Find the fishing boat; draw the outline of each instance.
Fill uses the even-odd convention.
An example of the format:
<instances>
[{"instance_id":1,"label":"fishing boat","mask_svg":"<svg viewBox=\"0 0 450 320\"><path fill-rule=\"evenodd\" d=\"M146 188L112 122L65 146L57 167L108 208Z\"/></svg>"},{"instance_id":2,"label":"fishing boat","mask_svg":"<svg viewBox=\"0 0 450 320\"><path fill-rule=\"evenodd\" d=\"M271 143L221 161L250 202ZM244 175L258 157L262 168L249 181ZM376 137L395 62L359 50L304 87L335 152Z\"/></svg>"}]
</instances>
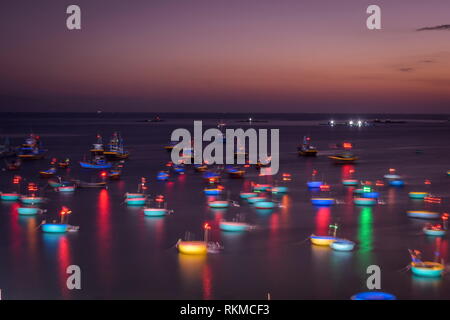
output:
<instances>
[{"instance_id":1,"label":"fishing boat","mask_svg":"<svg viewBox=\"0 0 450 320\"><path fill-rule=\"evenodd\" d=\"M424 226L423 231L426 235L431 236L439 236L437 237L443 236L447 233L448 223L449 214L445 213L441 216L442 222L441 224L434 224L428 223Z\"/></svg>"},{"instance_id":2,"label":"fishing boat","mask_svg":"<svg viewBox=\"0 0 450 320\"><path fill-rule=\"evenodd\" d=\"M240 196L243 199L247 199L253 197L257 197L258 195L258 193L252 192L242 192L241 191Z\"/></svg>"},{"instance_id":3,"label":"fishing boat","mask_svg":"<svg viewBox=\"0 0 450 320\"><path fill-rule=\"evenodd\" d=\"M409 192L408 194L409 198L413 199L417 199L422 200L428 196L429 194L426 192Z\"/></svg>"},{"instance_id":4,"label":"fishing boat","mask_svg":"<svg viewBox=\"0 0 450 320\"><path fill-rule=\"evenodd\" d=\"M22 147L19 147L19 152L18 157L23 160L32 160L41 159L45 156L46 150L42 149L42 144L39 136L37 136L33 134L32 134L24 141L26 142L20 146Z\"/></svg>"},{"instance_id":5,"label":"fishing boat","mask_svg":"<svg viewBox=\"0 0 450 320\"><path fill-rule=\"evenodd\" d=\"M431 219L436 219L440 217L440 215L438 212L424 211L407 211L407 215L412 218Z\"/></svg>"},{"instance_id":6,"label":"fishing boat","mask_svg":"<svg viewBox=\"0 0 450 320\"><path fill-rule=\"evenodd\" d=\"M147 199L146 197L142 197L140 198L126 198L125 201L126 205L131 206L144 206L146 203Z\"/></svg>"},{"instance_id":7,"label":"fishing boat","mask_svg":"<svg viewBox=\"0 0 450 320\"><path fill-rule=\"evenodd\" d=\"M36 215L41 214L45 212L46 211L37 207L19 207L17 210L19 215L28 215L28 216L32 215Z\"/></svg>"},{"instance_id":8,"label":"fishing boat","mask_svg":"<svg viewBox=\"0 0 450 320\"><path fill-rule=\"evenodd\" d=\"M311 198L311 203L315 206L331 206L335 204L336 202L337 201L333 198Z\"/></svg>"},{"instance_id":9,"label":"fishing boat","mask_svg":"<svg viewBox=\"0 0 450 320\"><path fill-rule=\"evenodd\" d=\"M336 237L332 236L318 236L313 234L310 236L310 240L312 244L320 246L330 246L330 244L337 240Z\"/></svg>"},{"instance_id":10,"label":"fishing boat","mask_svg":"<svg viewBox=\"0 0 450 320\"><path fill-rule=\"evenodd\" d=\"M103 188L107 187L107 182L104 181L100 182L87 182L79 180L72 180L72 182L76 184L77 187L82 188Z\"/></svg>"},{"instance_id":11,"label":"fishing boat","mask_svg":"<svg viewBox=\"0 0 450 320\"><path fill-rule=\"evenodd\" d=\"M97 134L96 138L96 142L92 144L92 146L90 150L91 154L95 157L96 156L102 156L105 150L104 149L103 141L102 140L102 136L99 134Z\"/></svg>"},{"instance_id":12,"label":"fishing boat","mask_svg":"<svg viewBox=\"0 0 450 320\"><path fill-rule=\"evenodd\" d=\"M317 151L316 147L312 146L310 143L310 137L304 136L303 139L303 143L297 148L299 156L316 156L318 151Z\"/></svg>"},{"instance_id":13,"label":"fishing boat","mask_svg":"<svg viewBox=\"0 0 450 320\"><path fill-rule=\"evenodd\" d=\"M218 186L216 187L208 188L204 188L204 194L207 195L219 195L223 193L224 189L222 186Z\"/></svg>"},{"instance_id":14,"label":"fishing boat","mask_svg":"<svg viewBox=\"0 0 450 320\"><path fill-rule=\"evenodd\" d=\"M354 198L353 201L355 205L360 206L373 206L377 204L377 200L373 198Z\"/></svg>"},{"instance_id":15,"label":"fishing boat","mask_svg":"<svg viewBox=\"0 0 450 320\"><path fill-rule=\"evenodd\" d=\"M352 241L345 239L337 239L331 243L330 242L330 246L333 250L338 251L351 251L354 249L355 245L356 244Z\"/></svg>"},{"instance_id":16,"label":"fishing boat","mask_svg":"<svg viewBox=\"0 0 450 320\"><path fill-rule=\"evenodd\" d=\"M250 226L249 224L243 222L227 221L221 221L219 224L219 226L220 230L230 232L241 232L249 230Z\"/></svg>"},{"instance_id":17,"label":"fishing boat","mask_svg":"<svg viewBox=\"0 0 450 320\"><path fill-rule=\"evenodd\" d=\"M57 171L58 170L54 167L52 167L46 170L40 171L39 174L41 178L49 178L55 175Z\"/></svg>"},{"instance_id":18,"label":"fishing boat","mask_svg":"<svg viewBox=\"0 0 450 320\"><path fill-rule=\"evenodd\" d=\"M3 201L15 201L19 200L20 196L20 194L15 192L11 193L0 193L0 199Z\"/></svg>"},{"instance_id":19,"label":"fishing boat","mask_svg":"<svg viewBox=\"0 0 450 320\"><path fill-rule=\"evenodd\" d=\"M143 211L144 215L150 217L162 217L168 215L170 212L171 211L165 208L155 208L151 207L153 208L144 208Z\"/></svg>"},{"instance_id":20,"label":"fishing boat","mask_svg":"<svg viewBox=\"0 0 450 320\"><path fill-rule=\"evenodd\" d=\"M254 207L257 209L273 209L279 206L276 202L270 201L258 201L254 203Z\"/></svg>"},{"instance_id":21,"label":"fishing boat","mask_svg":"<svg viewBox=\"0 0 450 320\"><path fill-rule=\"evenodd\" d=\"M442 276L445 268L443 264L438 262L422 261L420 255L421 255L420 251L416 250L409 250L411 257L412 261L410 265L412 273L417 276L422 277L430 277L434 278Z\"/></svg>"},{"instance_id":22,"label":"fishing boat","mask_svg":"<svg viewBox=\"0 0 450 320\"><path fill-rule=\"evenodd\" d=\"M359 181L355 179L345 179L341 181L344 186L355 186L359 185Z\"/></svg>"},{"instance_id":23,"label":"fishing boat","mask_svg":"<svg viewBox=\"0 0 450 320\"><path fill-rule=\"evenodd\" d=\"M348 152L343 152L338 154L337 154L327 157L330 159L336 164L344 164L353 163L357 161L358 159L359 158L352 153Z\"/></svg>"},{"instance_id":24,"label":"fishing boat","mask_svg":"<svg viewBox=\"0 0 450 320\"><path fill-rule=\"evenodd\" d=\"M220 208L220 209L224 208L228 208L230 204L230 202L229 201L219 200L213 200L215 201L210 201L208 202L208 206L211 208Z\"/></svg>"},{"instance_id":25,"label":"fishing boat","mask_svg":"<svg viewBox=\"0 0 450 320\"><path fill-rule=\"evenodd\" d=\"M70 165L70 159L66 158L68 159L66 159L63 161L58 162L58 167L64 169L68 168Z\"/></svg>"},{"instance_id":26,"label":"fishing boat","mask_svg":"<svg viewBox=\"0 0 450 320\"><path fill-rule=\"evenodd\" d=\"M159 171L157 175L157 180L162 181L166 181L168 180L170 176L168 172L166 171Z\"/></svg>"},{"instance_id":27,"label":"fishing boat","mask_svg":"<svg viewBox=\"0 0 450 320\"><path fill-rule=\"evenodd\" d=\"M350 300L397 300L396 296L393 295L389 293L378 291L367 291L369 292L364 292L358 293L352 296Z\"/></svg>"},{"instance_id":28,"label":"fishing boat","mask_svg":"<svg viewBox=\"0 0 450 320\"><path fill-rule=\"evenodd\" d=\"M79 162L81 167L83 168L90 169L108 169L112 167L112 165L111 163L106 161L102 156L96 156L90 161L81 161Z\"/></svg>"},{"instance_id":29,"label":"fishing boat","mask_svg":"<svg viewBox=\"0 0 450 320\"><path fill-rule=\"evenodd\" d=\"M129 152L125 150L124 149L123 140L120 134L116 132L115 132L112 137L107 147L107 150L104 151L103 154L107 159L112 160L120 160L127 159L129 156Z\"/></svg>"},{"instance_id":30,"label":"fishing boat","mask_svg":"<svg viewBox=\"0 0 450 320\"><path fill-rule=\"evenodd\" d=\"M307 183L307 187L311 189L314 189L319 188L324 184L323 181L318 181L312 180L314 181L308 181Z\"/></svg>"},{"instance_id":31,"label":"fishing boat","mask_svg":"<svg viewBox=\"0 0 450 320\"><path fill-rule=\"evenodd\" d=\"M267 198L265 197L261 197L257 196L259 197L250 197L246 199L250 204L255 204L256 202L263 201L267 201Z\"/></svg>"}]
</instances>

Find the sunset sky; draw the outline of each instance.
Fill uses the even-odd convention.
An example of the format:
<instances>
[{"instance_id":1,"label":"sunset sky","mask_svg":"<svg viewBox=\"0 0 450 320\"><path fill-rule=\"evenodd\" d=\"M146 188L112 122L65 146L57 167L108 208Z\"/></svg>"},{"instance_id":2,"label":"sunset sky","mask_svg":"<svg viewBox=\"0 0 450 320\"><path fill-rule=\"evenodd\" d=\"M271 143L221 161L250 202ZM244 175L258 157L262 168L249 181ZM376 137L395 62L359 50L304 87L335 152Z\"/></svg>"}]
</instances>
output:
<instances>
[{"instance_id":1,"label":"sunset sky","mask_svg":"<svg viewBox=\"0 0 450 320\"><path fill-rule=\"evenodd\" d=\"M3 0L1 4L0 30L2 42L0 53L0 111L102 111L177 112L349 112L450 113L450 25L450 0L162 0L97 0L51 1ZM80 5L82 13L82 31L69 31L66 27L66 7L71 4ZM382 30L367 30L366 25L366 7L375 3L382 8Z\"/></svg>"}]
</instances>

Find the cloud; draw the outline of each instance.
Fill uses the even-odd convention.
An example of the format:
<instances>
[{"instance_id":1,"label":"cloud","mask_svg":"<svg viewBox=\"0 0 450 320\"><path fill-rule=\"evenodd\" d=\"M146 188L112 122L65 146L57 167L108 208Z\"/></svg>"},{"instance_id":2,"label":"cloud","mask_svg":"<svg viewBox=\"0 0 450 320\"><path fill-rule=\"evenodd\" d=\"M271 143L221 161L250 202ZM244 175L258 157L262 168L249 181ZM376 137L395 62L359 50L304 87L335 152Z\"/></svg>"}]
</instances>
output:
<instances>
[{"instance_id":1,"label":"cloud","mask_svg":"<svg viewBox=\"0 0 450 320\"><path fill-rule=\"evenodd\" d=\"M449 30L450 32L450 25L448 24L446 25L441 25L430 27L425 27L417 29L415 30L418 31L426 31L443 30Z\"/></svg>"},{"instance_id":2,"label":"cloud","mask_svg":"<svg viewBox=\"0 0 450 320\"><path fill-rule=\"evenodd\" d=\"M414 68L408 67L405 67L397 69L402 72L410 72L414 71Z\"/></svg>"}]
</instances>

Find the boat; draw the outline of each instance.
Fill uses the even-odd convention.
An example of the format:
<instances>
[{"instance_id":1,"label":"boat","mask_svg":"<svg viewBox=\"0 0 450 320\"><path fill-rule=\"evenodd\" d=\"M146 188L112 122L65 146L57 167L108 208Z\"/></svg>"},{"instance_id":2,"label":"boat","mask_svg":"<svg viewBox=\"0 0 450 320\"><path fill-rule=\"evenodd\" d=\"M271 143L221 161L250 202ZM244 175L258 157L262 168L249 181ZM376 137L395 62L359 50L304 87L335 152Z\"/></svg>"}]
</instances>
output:
<instances>
[{"instance_id":1,"label":"boat","mask_svg":"<svg viewBox=\"0 0 450 320\"><path fill-rule=\"evenodd\" d=\"M19 200L20 196L20 194L15 192L11 193L0 193L0 199L3 201L15 201Z\"/></svg>"},{"instance_id":2,"label":"boat","mask_svg":"<svg viewBox=\"0 0 450 320\"><path fill-rule=\"evenodd\" d=\"M367 291L369 292L364 292L358 293L352 296L350 300L397 300L396 296L392 294L384 292L378 291Z\"/></svg>"},{"instance_id":3,"label":"boat","mask_svg":"<svg viewBox=\"0 0 450 320\"><path fill-rule=\"evenodd\" d=\"M107 159L112 160L120 160L127 159L129 156L129 152L125 150L124 149L123 140L120 134L116 132L115 132L112 137L107 147L107 150L104 151L103 154Z\"/></svg>"},{"instance_id":4,"label":"boat","mask_svg":"<svg viewBox=\"0 0 450 320\"><path fill-rule=\"evenodd\" d=\"M288 187L284 186L276 186L274 187L273 187L269 190L274 194L283 194L288 192Z\"/></svg>"},{"instance_id":5,"label":"boat","mask_svg":"<svg viewBox=\"0 0 450 320\"><path fill-rule=\"evenodd\" d=\"M157 180L162 181L166 181L168 180L170 175L169 174L167 171L159 171L157 175Z\"/></svg>"},{"instance_id":6,"label":"boat","mask_svg":"<svg viewBox=\"0 0 450 320\"><path fill-rule=\"evenodd\" d=\"M316 156L318 151L317 151L316 147L312 146L310 143L310 137L304 136L303 141L303 143L297 148L299 156Z\"/></svg>"},{"instance_id":7,"label":"boat","mask_svg":"<svg viewBox=\"0 0 450 320\"><path fill-rule=\"evenodd\" d=\"M420 255L420 251L416 250L412 250L408 249L411 256L412 261L410 265L412 273L417 276L421 277L425 277L436 278L442 276L445 268L443 264L438 262L422 261Z\"/></svg>"},{"instance_id":8,"label":"boat","mask_svg":"<svg viewBox=\"0 0 450 320\"><path fill-rule=\"evenodd\" d=\"M76 185L77 187L82 188L103 188L107 187L107 183L103 181L101 182L87 182L79 180L72 180Z\"/></svg>"},{"instance_id":9,"label":"boat","mask_svg":"<svg viewBox=\"0 0 450 320\"><path fill-rule=\"evenodd\" d=\"M144 208L143 211L144 215L150 217L160 217L165 216L171 212L167 209L165 208Z\"/></svg>"},{"instance_id":10,"label":"boat","mask_svg":"<svg viewBox=\"0 0 450 320\"><path fill-rule=\"evenodd\" d=\"M223 193L224 188L221 186L216 186L218 187L209 188L205 188L204 190L204 194L207 195L219 195Z\"/></svg>"},{"instance_id":11,"label":"boat","mask_svg":"<svg viewBox=\"0 0 450 320\"><path fill-rule=\"evenodd\" d=\"M146 197L142 197L140 198L126 198L125 201L126 205L131 206L144 206L146 203L147 199Z\"/></svg>"},{"instance_id":12,"label":"boat","mask_svg":"<svg viewBox=\"0 0 450 320\"><path fill-rule=\"evenodd\" d=\"M58 162L58 167L64 169L68 168L70 165L70 159L66 158L68 159L66 159L63 161Z\"/></svg>"},{"instance_id":13,"label":"boat","mask_svg":"<svg viewBox=\"0 0 450 320\"><path fill-rule=\"evenodd\" d=\"M272 186L269 184L257 184L253 185L253 191L256 192L264 192L270 190Z\"/></svg>"},{"instance_id":14,"label":"boat","mask_svg":"<svg viewBox=\"0 0 450 320\"><path fill-rule=\"evenodd\" d=\"M336 202L337 201L333 198L311 198L311 203L315 206L331 206L335 204Z\"/></svg>"},{"instance_id":15,"label":"boat","mask_svg":"<svg viewBox=\"0 0 450 320\"><path fill-rule=\"evenodd\" d=\"M45 212L46 211L37 207L19 207L17 210L19 215L36 215L41 214Z\"/></svg>"},{"instance_id":16,"label":"boat","mask_svg":"<svg viewBox=\"0 0 450 320\"><path fill-rule=\"evenodd\" d=\"M239 169L240 168L230 167L232 168L227 168L226 170L230 177L231 178L244 178L245 174L245 170Z\"/></svg>"},{"instance_id":17,"label":"boat","mask_svg":"<svg viewBox=\"0 0 450 320\"><path fill-rule=\"evenodd\" d=\"M344 152L330 156L327 157L332 160L333 160L335 164L342 164L353 163L357 161L359 159L353 153L347 152Z\"/></svg>"},{"instance_id":18,"label":"boat","mask_svg":"<svg viewBox=\"0 0 450 320\"><path fill-rule=\"evenodd\" d=\"M65 186L60 186L55 189L59 192L74 192L76 188L76 185L69 185Z\"/></svg>"},{"instance_id":19,"label":"boat","mask_svg":"<svg viewBox=\"0 0 450 320\"><path fill-rule=\"evenodd\" d=\"M41 159L45 156L46 150L42 149L42 145L41 142L40 137L33 134L32 134L24 141L26 142L20 146L22 147L19 147L19 152L18 157L23 160L32 160Z\"/></svg>"},{"instance_id":20,"label":"boat","mask_svg":"<svg viewBox=\"0 0 450 320\"><path fill-rule=\"evenodd\" d=\"M215 201L210 201L208 202L208 206L212 208L228 208L230 204L230 202L229 201L217 200L213 200Z\"/></svg>"},{"instance_id":21,"label":"boat","mask_svg":"<svg viewBox=\"0 0 450 320\"><path fill-rule=\"evenodd\" d=\"M258 196L258 193L250 192L242 192L241 191L240 196L242 199L247 199L249 198Z\"/></svg>"},{"instance_id":22,"label":"boat","mask_svg":"<svg viewBox=\"0 0 450 320\"><path fill-rule=\"evenodd\" d=\"M407 211L407 215L412 218L431 219L437 219L441 216L440 215L438 212L424 211L416 211L410 210L412 211Z\"/></svg>"},{"instance_id":23,"label":"boat","mask_svg":"<svg viewBox=\"0 0 450 320\"><path fill-rule=\"evenodd\" d=\"M380 194L379 192L371 191L367 192L363 192L362 194L362 198L377 199L379 198Z\"/></svg>"},{"instance_id":24,"label":"boat","mask_svg":"<svg viewBox=\"0 0 450 320\"><path fill-rule=\"evenodd\" d=\"M107 174L108 178L111 180L120 180L122 172L120 169L111 169Z\"/></svg>"},{"instance_id":25,"label":"boat","mask_svg":"<svg viewBox=\"0 0 450 320\"><path fill-rule=\"evenodd\" d=\"M179 253L183 254L192 255L203 255L207 254L207 242L203 241L185 241L179 240L176 245L177 249L178 249Z\"/></svg>"},{"instance_id":26,"label":"boat","mask_svg":"<svg viewBox=\"0 0 450 320\"><path fill-rule=\"evenodd\" d=\"M265 201L268 199L265 197L249 197L248 199L247 197L247 201L251 204L253 204L260 201Z\"/></svg>"},{"instance_id":27,"label":"boat","mask_svg":"<svg viewBox=\"0 0 450 320\"><path fill-rule=\"evenodd\" d=\"M68 226L67 224L57 223L45 223L41 225L42 231L46 233L64 233L68 231Z\"/></svg>"},{"instance_id":28,"label":"boat","mask_svg":"<svg viewBox=\"0 0 450 320\"><path fill-rule=\"evenodd\" d=\"M345 239L337 239L331 243L330 242L330 246L333 250L338 251L351 251L354 249L355 245L356 244L352 241Z\"/></svg>"},{"instance_id":29,"label":"boat","mask_svg":"<svg viewBox=\"0 0 450 320\"><path fill-rule=\"evenodd\" d=\"M345 179L341 181L344 186L357 186L359 183L359 181L355 179Z\"/></svg>"},{"instance_id":30,"label":"boat","mask_svg":"<svg viewBox=\"0 0 450 320\"><path fill-rule=\"evenodd\" d=\"M389 185L395 187L402 187L406 184L405 183L403 180L396 179L389 181Z\"/></svg>"},{"instance_id":31,"label":"boat","mask_svg":"<svg viewBox=\"0 0 450 320\"><path fill-rule=\"evenodd\" d=\"M445 213L441 215L442 223L440 224L434 224L428 223L424 226L423 230L426 235L431 236L439 236L437 237L444 236L447 232L449 214Z\"/></svg>"},{"instance_id":32,"label":"boat","mask_svg":"<svg viewBox=\"0 0 450 320\"><path fill-rule=\"evenodd\" d=\"M360 206L373 206L377 204L377 200L373 198L354 198L353 201L355 205Z\"/></svg>"},{"instance_id":33,"label":"boat","mask_svg":"<svg viewBox=\"0 0 450 320\"><path fill-rule=\"evenodd\" d=\"M106 161L102 156L96 156L90 161L81 161L79 162L81 167L83 168L90 169L108 169L112 167L112 165L111 163Z\"/></svg>"},{"instance_id":34,"label":"boat","mask_svg":"<svg viewBox=\"0 0 450 320\"><path fill-rule=\"evenodd\" d=\"M55 175L57 171L57 169L53 167L50 168L46 170L40 171L39 174L41 178L49 178Z\"/></svg>"},{"instance_id":35,"label":"boat","mask_svg":"<svg viewBox=\"0 0 450 320\"><path fill-rule=\"evenodd\" d=\"M308 181L307 183L307 187L311 189L314 189L319 188L321 188L319 187L323 185L323 182L321 181L317 181L313 180L315 181Z\"/></svg>"},{"instance_id":36,"label":"boat","mask_svg":"<svg viewBox=\"0 0 450 320\"><path fill-rule=\"evenodd\" d=\"M249 230L250 227L251 226L246 223L242 222L226 221L221 221L219 224L219 226L220 230L230 232L241 232Z\"/></svg>"},{"instance_id":37,"label":"boat","mask_svg":"<svg viewBox=\"0 0 450 320\"><path fill-rule=\"evenodd\" d=\"M318 236L313 234L310 236L310 240L312 244L320 246L331 246L329 245L338 239L334 236Z\"/></svg>"},{"instance_id":38,"label":"boat","mask_svg":"<svg viewBox=\"0 0 450 320\"><path fill-rule=\"evenodd\" d=\"M42 197L38 197L33 195L29 196L22 196L20 197L20 201L24 204L31 204L31 205L35 204L39 204L44 202L46 200Z\"/></svg>"},{"instance_id":39,"label":"boat","mask_svg":"<svg viewBox=\"0 0 450 320\"><path fill-rule=\"evenodd\" d=\"M104 151L104 146L102 140L102 136L99 134L97 134L96 139L97 139L95 143L93 143L91 148L90 151L93 156L99 156L103 155Z\"/></svg>"},{"instance_id":40,"label":"boat","mask_svg":"<svg viewBox=\"0 0 450 320\"><path fill-rule=\"evenodd\" d=\"M422 200L428 196L429 194L426 192L410 192L408 193L409 197L409 198L414 199L418 199Z\"/></svg>"},{"instance_id":41,"label":"boat","mask_svg":"<svg viewBox=\"0 0 450 320\"><path fill-rule=\"evenodd\" d=\"M254 203L254 207L257 209L273 209L279 206L278 205L278 204L272 201L258 201Z\"/></svg>"}]
</instances>

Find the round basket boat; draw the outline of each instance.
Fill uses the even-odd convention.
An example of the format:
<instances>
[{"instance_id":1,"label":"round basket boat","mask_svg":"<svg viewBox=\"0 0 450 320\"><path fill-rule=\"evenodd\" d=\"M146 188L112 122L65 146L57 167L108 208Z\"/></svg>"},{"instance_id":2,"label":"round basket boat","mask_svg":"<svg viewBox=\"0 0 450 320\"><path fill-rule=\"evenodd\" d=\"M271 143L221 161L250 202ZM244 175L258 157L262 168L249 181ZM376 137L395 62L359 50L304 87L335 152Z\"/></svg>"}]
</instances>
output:
<instances>
[{"instance_id":1,"label":"round basket boat","mask_svg":"<svg viewBox=\"0 0 450 320\"><path fill-rule=\"evenodd\" d=\"M167 215L168 211L167 209L163 208L144 208L143 211L145 216L152 217L161 217Z\"/></svg>"},{"instance_id":2,"label":"round basket boat","mask_svg":"<svg viewBox=\"0 0 450 320\"><path fill-rule=\"evenodd\" d=\"M421 199L421 200L428 196L428 193L426 192L410 192L408 193L409 197L409 198L414 199Z\"/></svg>"},{"instance_id":3,"label":"round basket boat","mask_svg":"<svg viewBox=\"0 0 450 320\"><path fill-rule=\"evenodd\" d=\"M365 192L364 191L363 189L355 189L353 192L354 194L361 195Z\"/></svg>"},{"instance_id":4,"label":"round basket boat","mask_svg":"<svg viewBox=\"0 0 450 320\"><path fill-rule=\"evenodd\" d=\"M177 245L177 250L178 248L179 253L183 254L196 255L203 255L207 254L207 243L203 241L180 241Z\"/></svg>"},{"instance_id":5,"label":"round basket boat","mask_svg":"<svg viewBox=\"0 0 450 320\"><path fill-rule=\"evenodd\" d=\"M157 180L161 181L165 181L169 179L169 174L166 172L159 172L157 175Z\"/></svg>"},{"instance_id":6,"label":"round basket boat","mask_svg":"<svg viewBox=\"0 0 450 320\"><path fill-rule=\"evenodd\" d=\"M245 193L246 192L242 192L241 191L240 196L242 199L247 199L253 197L257 197L258 195L258 194L253 192L249 192Z\"/></svg>"},{"instance_id":7,"label":"round basket boat","mask_svg":"<svg viewBox=\"0 0 450 320\"><path fill-rule=\"evenodd\" d=\"M363 192L362 194L362 198L368 198L375 199L379 198L380 194L379 192Z\"/></svg>"},{"instance_id":8,"label":"round basket boat","mask_svg":"<svg viewBox=\"0 0 450 320\"><path fill-rule=\"evenodd\" d=\"M424 227L423 229L424 233L428 236L438 236L436 237L444 236L446 234L446 230L444 229L439 229L433 228L435 229L428 227Z\"/></svg>"},{"instance_id":9,"label":"round basket boat","mask_svg":"<svg viewBox=\"0 0 450 320\"><path fill-rule=\"evenodd\" d=\"M312 197L311 202L314 206L331 206L335 204L335 199L333 198L313 198Z\"/></svg>"},{"instance_id":10,"label":"round basket boat","mask_svg":"<svg viewBox=\"0 0 450 320\"><path fill-rule=\"evenodd\" d=\"M235 222L225 221L221 221L219 225L219 226L222 231L233 232L240 232L247 231L249 227L249 225L245 223L241 222Z\"/></svg>"},{"instance_id":11,"label":"round basket boat","mask_svg":"<svg viewBox=\"0 0 450 320\"><path fill-rule=\"evenodd\" d=\"M425 261L427 262L411 262L411 269L413 274L417 276L426 277L441 277L443 273L444 269L444 265L436 262L429 262Z\"/></svg>"},{"instance_id":12,"label":"round basket boat","mask_svg":"<svg viewBox=\"0 0 450 320\"><path fill-rule=\"evenodd\" d=\"M140 193L125 193L125 198L128 199L143 198L144 196L144 194Z\"/></svg>"},{"instance_id":13,"label":"round basket boat","mask_svg":"<svg viewBox=\"0 0 450 320\"><path fill-rule=\"evenodd\" d=\"M129 206L141 206L145 205L146 201L146 200L145 196L144 198L131 198L125 199L125 203Z\"/></svg>"},{"instance_id":14,"label":"round basket boat","mask_svg":"<svg viewBox=\"0 0 450 320\"><path fill-rule=\"evenodd\" d=\"M0 197L2 201L15 201L19 200L20 196L18 193L2 193Z\"/></svg>"},{"instance_id":15,"label":"round basket boat","mask_svg":"<svg viewBox=\"0 0 450 320\"><path fill-rule=\"evenodd\" d=\"M389 180L392 179L400 179L400 176L395 174L386 174L385 173L384 178Z\"/></svg>"},{"instance_id":16,"label":"round basket boat","mask_svg":"<svg viewBox=\"0 0 450 320\"><path fill-rule=\"evenodd\" d=\"M66 224L47 223L46 223L41 225L42 231L48 233L63 233L67 232L68 228L68 225Z\"/></svg>"},{"instance_id":17,"label":"round basket boat","mask_svg":"<svg viewBox=\"0 0 450 320\"><path fill-rule=\"evenodd\" d=\"M359 181L355 179L344 179L346 180L342 180L342 184L345 186L357 186L359 183Z\"/></svg>"},{"instance_id":18,"label":"round basket boat","mask_svg":"<svg viewBox=\"0 0 450 320\"><path fill-rule=\"evenodd\" d=\"M283 193L287 193L288 191L288 187L284 186L276 186L278 187L273 187L271 188L271 192L275 194Z\"/></svg>"},{"instance_id":19,"label":"round basket boat","mask_svg":"<svg viewBox=\"0 0 450 320\"><path fill-rule=\"evenodd\" d=\"M270 201L256 201L258 202L254 203L254 207L257 209L272 209L276 207L278 205L274 202Z\"/></svg>"},{"instance_id":20,"label":"round basket boat","mask_svg":"<svg viewBox=\"0 0 450 320\"><path fill-rule=\"evenodd\" d=\"M322 246L330 246L331 244L332 243L338 239L332 236L318 236L313 234L313 235L310 236L310 240L312 244Z\"/></svg>"},{"instance_id":21,"label":"round basket boat","mask_svg":"<svg viewBox=\"0 0 450 320\"><path fill-rule=\"evenodd\" d=\"M351 251L354 249L355 245L355 243L349 240L343 239L337 239L330 244L330 246L333 250L340 251Z\"/></svg>"},{"instance_id":22,"label":"round basket boat","mask_svg":"<svg viewBox=\"0 0 450 320\"><path fill-rule=\"evenodd\" d=\"M75 190L75 186L61 186L56 189L60 192L74 192Z\"/></svg>"},{"instance_id":23,"label":"round basket boat","mask_svg":"<svg viewBox=\"0 0 450 320\"><path fill-rule=\"evenodd\" d=\"M271 185L267 184L257 184L253 186L253 191L258 192L262 192L266 191L271 188Z\"/></svg>"},{"instance_id":24,"label":"round basket boat","mask_svg":"<svg viewBox=\"0 0 450 320\"><path fill-rule=\"evenodd\" d=\"M44 202L44 198L40 197L30 197L22 196L20 199L21 202L25 204L38 204Z\"/></svg>"},{"instance_id":25,"label":"round basket boat","mask_svg":"<svg viewBox=\"0 0 450 320\"><path fill-rule=\"evenodd\" d=\"M264 201L268 200L264 197L249 197L251 198L247 198L247 201L251 204L253 204L260 201Z\"/></svg>"},{"instance_id":26,"label":"round basket boat","mask_svg":"<svg viewBox=\"0 0 450 320\"><path fill-rule=\"evenodd\" d=\"M373 206L377 204L377 200L372 198L354 198L353 202L354 202L355 205L360 206Z\"/></svg>"},{"instance_id":27,"label":"round basket boat","mask_svg":"<svg viewBox=\"0 0 450 320\"><path fill-rule=\"evenodd\" d=\"M307 184L308 188L312 188L310 189L316 188L320 188L320 186L324 184L323 183L322 181L308 181Z\"/></svg>"},{"instance_id":28,"label":"round basket boat","mask_svg":"<svg viewBox=\"0 0 450 320\"><path fill-rule=\"evenodd\" d=\"M391 180L390 182L389 180L389 185L395 187L403 187L405 184L403 180Z\"/></svg>"},{"instance_id":29,"label":"round basket boat","mask_svg":"<svg viewBox=\"0 0 450 320\"><path fill-rule=\"evenodd\" d=\"M412 218L431 219L436 219L440 217L440 215L438 212L424 211L407 211L407 215Z\"/></svg>"},{"instance_id":30,"label":"round basket boat","mask_svg":"<svg viewBox=\"0 0 450 320\"><path fill-rule=\"evenodd\" d=\"M228 208L229 206L229 201L217 200L216 201L212 201L208 202L209 207L214 208Z\"/></svg>"},{"instance_id":31,"label":"round basket boat","mask_svg":"<svg viewBox=\"0 0 450 320\"><path fill-rule=\"evenodd\" d=\"M42 213L43 210L39 208L35 207L19 207L17 210L19 215L36 215Z\"/></svg>"},{"instance_id":32,"label":"round basket boat","mask_svg":"<svg viewBox=\"0 0 450 320\"><path fill-rule=\"evenodd\" d=\"M218 195L222 194L223 190L218 188L205 188L204 190L204 194L207 195Z\"/></svg>"},{"instance_id":33,"label":"round basket boat","mask_svg":"<svg viewBox=\"0 0 450 320\"><path fill-rule=\"evenodd\" d=\"M393 295L389 293L378 291L371 291L367 292L364 292L358 293L352 296L350 300L397 300L396 296Z\"/></svg>"}]
</instances>

